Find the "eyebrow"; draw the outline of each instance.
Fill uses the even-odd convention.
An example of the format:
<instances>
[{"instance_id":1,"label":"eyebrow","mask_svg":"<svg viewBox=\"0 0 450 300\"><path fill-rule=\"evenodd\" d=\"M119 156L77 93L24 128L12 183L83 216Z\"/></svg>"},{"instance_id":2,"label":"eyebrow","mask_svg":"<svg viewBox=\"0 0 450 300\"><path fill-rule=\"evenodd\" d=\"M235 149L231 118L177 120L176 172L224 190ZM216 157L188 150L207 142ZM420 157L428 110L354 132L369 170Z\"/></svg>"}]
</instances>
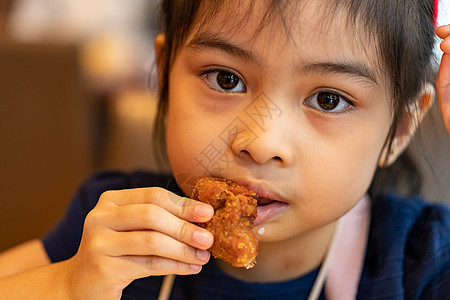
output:
<instances>
[{"instance_id":1,"label":"eyebrow","mask_svg":"<svg viewBox=\"0 0 450 300\"><path fill-rule=\"evenodd\" d=\"M304 65L295 68L295 74L313 73L322 74L328 74L330 73L346 75L360 79L369 83L377 85L378 83L376 74L369 67L362 63L342 62L321 62L317 63L311 63ZM215 34L204 32L195 35L193 39L187 44L187 47L195 50L204 49L219 50L244 60L249 61L258 66L262 65L254 53L231 43Z\"/></svg>"},{"instance_id":2,"label":"eyebrow","mask_svg":"<svg viewBox=\"0 0 450 300\"><path fill-rule=\"evenodd\" d=\"M354 77L363 79L365 81L369 81L369 83L377 85L378 84L377 77L373 71L364 64L352 63L335 63L325 62L323 63L314 63L308 64L299 68L299 73L311 73L326 74L331 73L349 75Z\"/></svg>"},{"instance_id":3,"label":"eyebrow","mask_svg":"<svg viewBox=\"0 0 450 300\"><path fill-rule=\"evenodd\" d=\"M203 48L222 51L239 58L243 60L249 61L257 65L261 65L260 64L257 59L255 54L248 50L242 48L238 46L234 45L222 38L216 35L209 33L204 33L198 34L187 44L187 47L196 50Z\"/></svg>"}]
</instances>

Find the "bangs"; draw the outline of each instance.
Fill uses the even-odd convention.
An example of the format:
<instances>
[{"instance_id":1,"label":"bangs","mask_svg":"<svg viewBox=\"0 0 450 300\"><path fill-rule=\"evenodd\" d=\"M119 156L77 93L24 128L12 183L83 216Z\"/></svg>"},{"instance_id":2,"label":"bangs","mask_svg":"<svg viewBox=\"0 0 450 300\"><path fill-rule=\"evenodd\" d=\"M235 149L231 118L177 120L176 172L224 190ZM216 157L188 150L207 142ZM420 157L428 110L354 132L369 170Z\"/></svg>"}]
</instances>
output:
<instances>
[{"instance_id":1,"label":"bangs","mask_svg":"<svg viewBox=\"0 0 450 300\"><path fill-rule=\"evenodd\" d=\"M261 31L267 27L282 28L284 35L275 35L277 31L266 30L264 38L278 43L289 43L300 50L299 45L295 45L295 35L308 34L301 31L302 24L309 22L308 18L301 17L303 8L311 4L314 0L289 1L285 0L272 0L257 2L265 5L255 5L255 1L238 0L233 2L217 1L201 1L190 28L183 34L178 36L179 40L174 41L172 52L171 63L176 56L180 48L185 46L191 40L195 40L199 35L206 34L210 38L220 37L221 33L226 32L226 36L231 37L237 34L251 23L259 25L251 31L246 42L250 43L260 35ZM390 79L387 75L390 66L386 64L382 54L376 28L377 20L369 21L365 17L367 12L371 11L370 6L363 10L360 6L356 12L351 9L354 3L360 3L361 1L328 0L330 1L320 1L318 12L321 16L321 21L315 24L320 32L326 32L335 27L334 24L339 23L344 30L339 34L351 35L356 51L367 61L371 64L376 72L377 77ZM298 51L299 57L303 54ZM274 31L274 36L269 33ZM258 18L255 23L255 15Z\"/></svg>"}]
</instances>

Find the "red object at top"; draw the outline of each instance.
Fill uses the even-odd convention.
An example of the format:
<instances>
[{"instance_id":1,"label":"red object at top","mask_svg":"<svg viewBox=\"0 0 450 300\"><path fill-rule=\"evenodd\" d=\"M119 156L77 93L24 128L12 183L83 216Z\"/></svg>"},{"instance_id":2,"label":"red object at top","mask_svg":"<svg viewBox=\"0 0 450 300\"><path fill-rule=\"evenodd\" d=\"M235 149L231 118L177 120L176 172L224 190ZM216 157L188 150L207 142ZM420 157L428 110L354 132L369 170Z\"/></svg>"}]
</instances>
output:
<instances>
[{"instance_id":1,"label":"red object at top","mask_svg":"<svg viewBox=\"0 0 450 300\"><path fill-rule=\"evenodd\" d=\"M434 27L438 26L437 25L438 13L439 1L440 0L434 0L434 19L433 17Z\"/></svg>"}]
</instances>

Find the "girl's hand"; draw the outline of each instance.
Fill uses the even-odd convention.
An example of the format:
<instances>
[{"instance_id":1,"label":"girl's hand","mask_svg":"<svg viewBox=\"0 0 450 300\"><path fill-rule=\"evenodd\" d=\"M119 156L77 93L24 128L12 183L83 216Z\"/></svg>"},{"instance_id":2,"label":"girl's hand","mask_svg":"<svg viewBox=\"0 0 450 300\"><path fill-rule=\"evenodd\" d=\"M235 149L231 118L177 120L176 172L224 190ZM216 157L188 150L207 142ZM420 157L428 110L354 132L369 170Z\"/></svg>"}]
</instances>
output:
<instances>
[{"instance_id":1,"label":"girl's hand","mask_svg":"<svg viewBox=\"0 0 450 300\"><path fill-rule=\"evenodd\" d=\"M448 132L450 133L450 25L445 25L447 26L442 26L436 29L436 32L439 37L443 39L440 47L444 53L441 62L438 76L436 82L437 95L439 104L440 111L443 116L444 122Z\"/></svg>"},{"instance_id":2,"label":"girl's hand","mask_svg":"<svg viewBox=\"0 0 450 300\"><path fill-rule=\"evenodd\" d=\"M77 254L67 262L72 299L120 299L123 289L135 279L154 275L177 274L195 274L201 270L201 266L209 260L209 253L206 249L210 248L213 243L213 237L210 232L191 223L192 222L207 222L213 215L213 207L187 198L183 198L161 188L143 188L130 190L110 191L103 193L97 205L86 217L81 244Z\"/></svg>"}]
</instances>

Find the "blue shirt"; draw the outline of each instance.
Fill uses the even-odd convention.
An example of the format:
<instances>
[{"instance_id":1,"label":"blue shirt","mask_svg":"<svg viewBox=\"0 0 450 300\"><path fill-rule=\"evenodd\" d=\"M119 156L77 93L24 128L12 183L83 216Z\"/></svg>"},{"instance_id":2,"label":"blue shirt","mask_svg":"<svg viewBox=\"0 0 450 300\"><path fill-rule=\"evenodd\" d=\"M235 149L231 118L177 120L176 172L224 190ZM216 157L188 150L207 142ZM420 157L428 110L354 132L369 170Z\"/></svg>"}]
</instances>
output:
<instances>
[{"instance_id":1,"label":"blue shirt","mask_svg":"<svg viewBox=\"0 0 450 300\"><path fill-rule=\"evenodd\" d=\"M371 221L367 249L357 295L357 299L450 299L450 209L447 205L430 204L418 197L405 198L389 194L373 196ZM76 253L81 240L84 220L88 212L95 207L100 195L107 190L157 186L165 188L181 195L182 193L172 177L142 172L127 174L116 172L109 172L96 175L89 179L76 194L67 211L65 218L50 232L43 238L44 246L50 258L54 262L68 259ZM318 273L318 269L297 279L276 283L249 283L233 278L221 271L212 258L199 274L187 276L177 276L174 283L171 299L306 299ZM124 291L121 299L157 299L163 277L153 276L133 281ZM320 299L325 299L323 292Z\"/></svg>"}]
</instances>

